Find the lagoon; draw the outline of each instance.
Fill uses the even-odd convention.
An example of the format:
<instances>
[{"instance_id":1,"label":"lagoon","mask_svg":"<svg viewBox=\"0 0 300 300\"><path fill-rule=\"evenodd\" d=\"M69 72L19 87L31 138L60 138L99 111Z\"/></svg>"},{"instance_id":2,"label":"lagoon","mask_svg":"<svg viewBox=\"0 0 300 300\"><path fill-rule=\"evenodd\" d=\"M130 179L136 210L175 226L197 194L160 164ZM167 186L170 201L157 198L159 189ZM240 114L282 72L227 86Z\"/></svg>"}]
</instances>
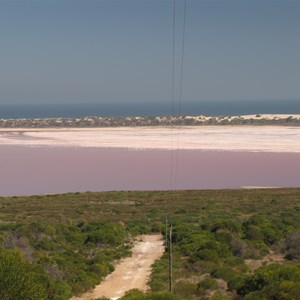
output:
<instances>
[{"instance_id":1,"label":"lagoon","mask_svg":"<svg viewBox=\"0 0 300 300\"><path fill-rule=\"evenodd\" d=\"M300 187L300 127L276 126L197 126L174 128L167 127L121 128L52 129L0 129L0 195L5 196L96 191L131 190L207 189L281 187Z\"/></svg>"},{"instance_id":2,"label":"lagoon","mask_svg":"<svg viewBox=\"0 0 300 300\"><path fill-rule=\"evenodd\" d=\"M0 146L0 196L7 196L41 194L74 192L95 191L130 190L154 190L183 189L215 189L253 187L300 187L300 157L298 153L243 152L221 151L178 150L178 164L175 172L176 156L174 151L172 160L170 151L164 150L137 150L114 148L107 149L99 148L58 148L40 147L33 148L21 146ZM171 159L173 163L173 168L171 172Z\"/></svg>"}]
</instances>

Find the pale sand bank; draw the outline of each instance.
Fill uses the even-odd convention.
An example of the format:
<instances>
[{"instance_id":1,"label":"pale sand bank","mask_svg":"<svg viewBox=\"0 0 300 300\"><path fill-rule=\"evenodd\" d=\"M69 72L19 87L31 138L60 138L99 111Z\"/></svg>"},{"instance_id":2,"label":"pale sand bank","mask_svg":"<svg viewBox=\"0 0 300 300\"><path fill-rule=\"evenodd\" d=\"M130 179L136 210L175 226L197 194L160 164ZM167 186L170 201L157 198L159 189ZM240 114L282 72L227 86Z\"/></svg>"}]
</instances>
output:
<instances>
[{"instance_id":1,"label":"pale sand bank","mask_svg":"<svg viewBox=\"0 0 300 300\"><path fill-rule=\"evenodd\" d=\"M216 117L202 115L198 116L186 116L186 118L191 119L200 119L204 121L214 118L218 119L227 120L237 119L246 120L251 120L249 119L258 120L263 120L261 119L270 120L284 120L288 118L296 119L299 120L300 118L300 114L251 114L249 115L243 115L223 116L214 116Z\"/></svg>"},{"instance_id":2,"label":"pale sand bank","mask_svg":"<svg viewBox=\"0 0 300 300\"><path fill-rule=\"evenodd\" d=\"M245 189L272 189L279 188L281 187L267 186L243 186L240 188Z\"/></svg>"},{"instance_id":3,"label":"pale sand bank","mask_svg":"<svg viewBox=\"0 0 300 300\"><path fill-rule=\"evenodd\" d=\"M259 152L286 152L300 153L300 127L280 126L194 126L188 127L184 126L179 128L161 127L128 127L106 128L66 129L27 129L23 128L15 129L0 129L0 145L39 147L79 147L110 148L145 149L151 150L158 149L170 150L170 149L214 151L236 151Z\"/></svg>"}]
</instances>

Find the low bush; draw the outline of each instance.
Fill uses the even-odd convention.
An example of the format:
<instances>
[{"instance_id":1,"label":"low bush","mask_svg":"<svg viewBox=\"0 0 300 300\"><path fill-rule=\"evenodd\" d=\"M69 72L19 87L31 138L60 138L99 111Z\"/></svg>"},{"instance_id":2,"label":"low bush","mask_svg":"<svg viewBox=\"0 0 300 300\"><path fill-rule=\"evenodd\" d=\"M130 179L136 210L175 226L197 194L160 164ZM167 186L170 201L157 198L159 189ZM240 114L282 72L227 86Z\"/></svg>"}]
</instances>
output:
<instances>
[{"instance_id":1,"label":"low bush","mask_svg":"<svg viewBox=\"0 0 300 300\"><path fill-rule=\"evenodd\" d=\"M209 277L202 280L202 281L198 283L197 288L198 292L202 295L208 290L216 290L218 287L217 281L214 279Z\"/></svg>"}]
</instances>

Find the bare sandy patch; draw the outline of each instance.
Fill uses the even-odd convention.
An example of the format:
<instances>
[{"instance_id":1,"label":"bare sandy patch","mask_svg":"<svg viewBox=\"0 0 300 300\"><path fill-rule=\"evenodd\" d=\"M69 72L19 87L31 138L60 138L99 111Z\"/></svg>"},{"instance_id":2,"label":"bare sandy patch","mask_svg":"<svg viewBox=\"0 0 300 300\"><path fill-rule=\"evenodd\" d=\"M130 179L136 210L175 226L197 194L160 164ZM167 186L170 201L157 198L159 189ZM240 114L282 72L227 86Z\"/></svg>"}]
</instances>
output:
<instances>
[{"instance_id":1,"label":"bare sandy patch","mask_svg":"<svg viewBox=\"0 0 300 300\"><path fill-rule=\"evenodd\" d=\"M270 251L270 253L261 259L246 259L245 262L252 270L255 270L266 264L266 265L270 264L275 263L281 264L285 262L285 259L283 255L279 253L276 253L272 251Z\"/></svg>"},{"instance_id":2,"label":"bare sandy patch","mask_svg":"<svg viewBox=\"0 0 300 300\"><path fill-rule=\"evenodd\" d=\"M164 248L162 235L142 235L138 237L132 250L132 256L121 260L115 267L115 271L110 274L94 289L78 297L72 297L71 300L86 300L95 299L101 297L106 297L112 299L117 299L123 296L127 290L136 288L146 292L149 288L147 282L151 273L151 267L154 262L161 257L164 252Z\"/></svg>"}]
</instances>

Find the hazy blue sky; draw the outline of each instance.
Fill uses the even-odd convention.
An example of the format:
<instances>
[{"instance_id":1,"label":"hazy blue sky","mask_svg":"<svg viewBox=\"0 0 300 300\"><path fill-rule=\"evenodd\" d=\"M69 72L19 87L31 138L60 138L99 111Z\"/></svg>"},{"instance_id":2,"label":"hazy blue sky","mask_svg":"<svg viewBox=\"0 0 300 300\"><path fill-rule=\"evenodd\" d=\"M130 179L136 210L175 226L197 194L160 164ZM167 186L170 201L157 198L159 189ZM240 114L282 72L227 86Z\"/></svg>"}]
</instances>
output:
<instances>
[{"instance_id":1,"label":"hazy blue sky","mask_svg":"<svg viewBox=\"0 0 300 300\"><path fill-rule=\"evenodd\" d=\"M106 0L84 0L80 1L68 0L25 0L19 1L1 0L0 8L0 103L106 102L133 101L145 102L158 101L170 101L171 91L172 34L172 0ZM227 0L214 1L188 0L187 5L186 41L183 101L218 100L279 99L300 99L300 1L244 0L231 1ZM182 24L183 1L177 0L177 6L176 71L178 75Z\"/></svg>"}]
</instances>

